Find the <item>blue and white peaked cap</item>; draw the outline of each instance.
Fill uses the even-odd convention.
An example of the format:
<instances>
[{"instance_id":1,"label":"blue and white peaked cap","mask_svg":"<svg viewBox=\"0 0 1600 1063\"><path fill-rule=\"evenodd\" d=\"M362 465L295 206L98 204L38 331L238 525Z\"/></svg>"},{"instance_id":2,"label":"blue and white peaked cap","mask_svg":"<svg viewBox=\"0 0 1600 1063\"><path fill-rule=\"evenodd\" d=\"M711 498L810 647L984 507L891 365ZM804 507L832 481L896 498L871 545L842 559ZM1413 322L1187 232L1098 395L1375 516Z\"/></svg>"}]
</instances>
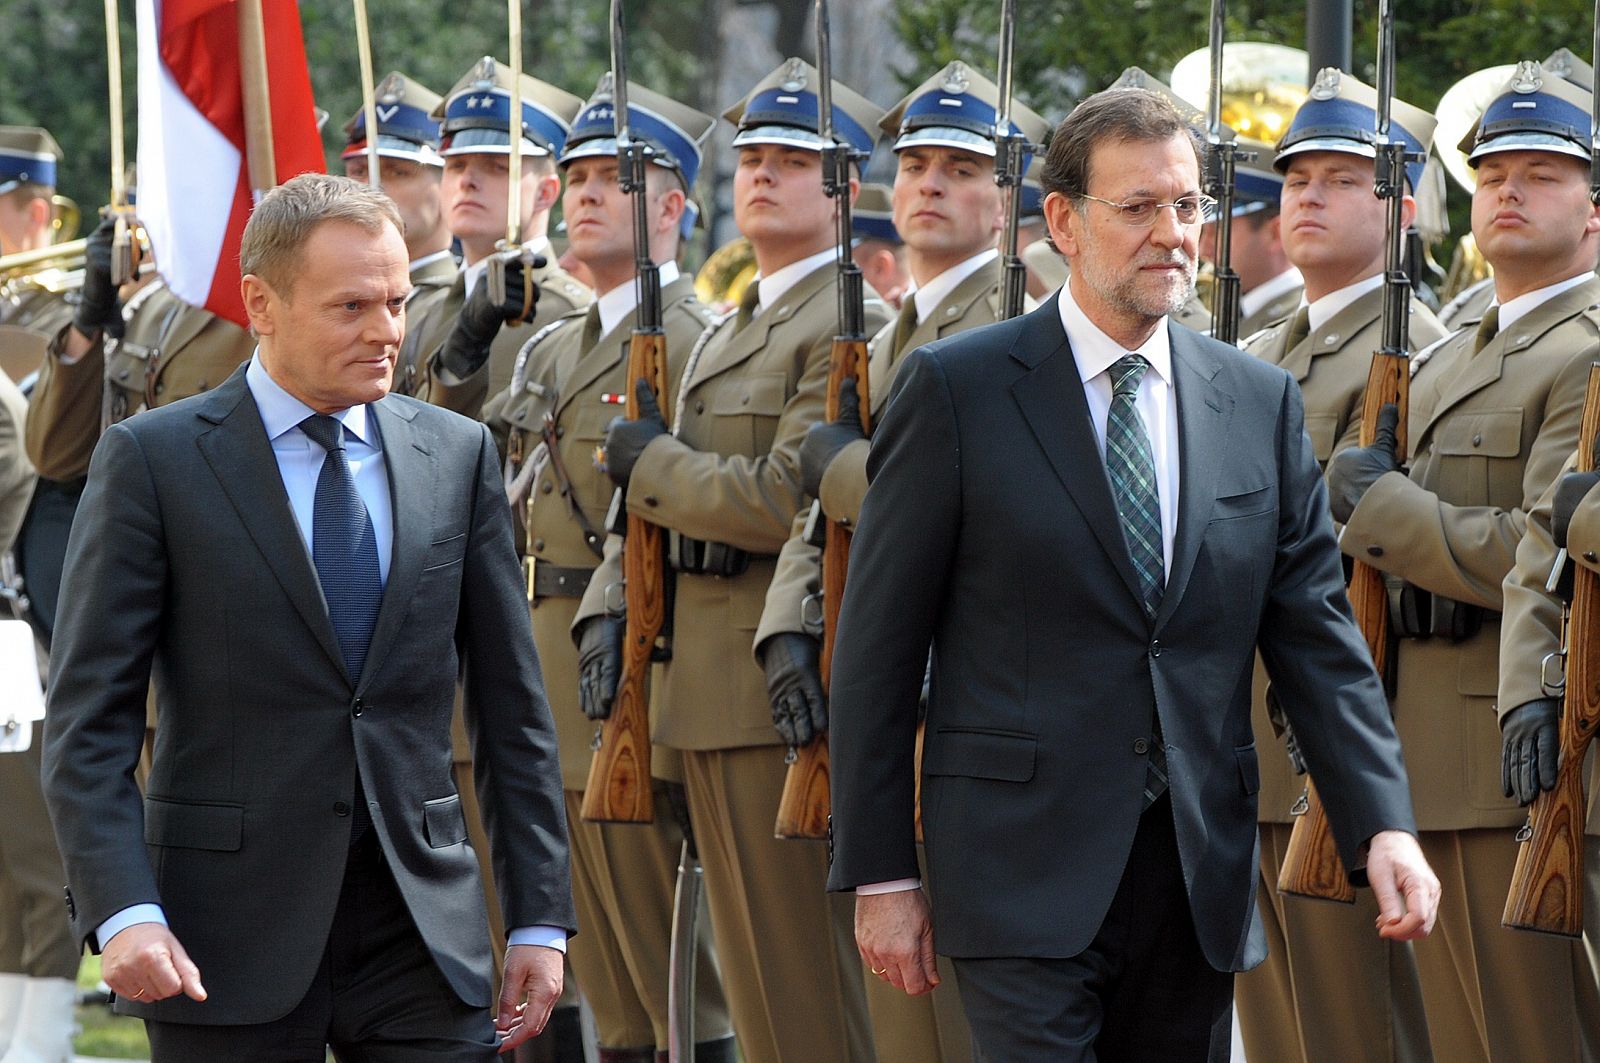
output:
<instances>
[{"instance_id":1,"label":"blue and white peaked cap","mask_svg":"<svg viewBox=\"0 0 1600 1063\"><path fill-rule=\"evenodd\" d=\"M1340 152L1376 159L1377 90L1333 67L1320 69L1306 99L1293 117L1289 128L1278 141L1274 168L1286 173L1289 159L1298 154L1314 151ZM1438 120L1430 113L1396 98L1391 102L1391 136L1406 142L1409 151L1424 154L1429 151ZM1414 190L1421 180L1424 164L1415 161L1405 166L1410 185Z\"/></svg>"},{"instance_id":2,"label":"blue and white peaked cap","mask_svg":"<svg viewBox=\"0 0 1600 1063\"><path fill-rule=\"evenodd\" d=\"M378 132L377 152L380 157L398 158L435 166L443 166L437 150L440 124L432 115L441 102L440 96L398 71L391 71L374 88L375 108ZM362 107L343 126L348 141L341 154L341 159L349 159L363 154L367 151L366 114Z\"/></svg>"},{"instance_id":3,"label":"blue and white peaked cap","mask_svg":"<svg viewBox=\"0 0 1600 1063\"><path fill-rule=\"evenodd\" d=\"M773 144L818 151L824 146L819 130L818 72L803 60L791 57L754 87L748 95L721 115L739 129L733 141L734 148L757 144ZM864 158L877 142L877 125L882 109L836 80L831 84L834 133Z\"/></svg>"},{"instance_id":4,"label":"blue and white peaked cap","mask_svg":"<svg viewBox=\"0 0 1600 1063\"><path fill-rule=\"evenodd\" d=\"M447 157L459 154L509 154L511 98L513 72L492 57L486 56L458 81L432 116L441 120L441 155ZM558 156L564 147L572 122L584 103L578 97L524 74L519 74L522 112L520 126L522 155Z\"/></svg>"},{"instance_id":5,"label":"blue and white peaked cap","mask_svg":"<svg viewBox=\"0 0 1600 1063\"><path fill-rule=\"evenodd\" d=\"M630 136L648 145L650 163L678 172L686 191L693 187L703 158L704 147L716 119L631 81L627 91ZM580 158L617 155L613 75L608 72L601 77L595 91L574 120L565 147L557 161L563 166Z\"/></svg>"},{"instance_id":6,"label":"blue and white peaked cap","mask_svg":"<svg viewBox=\"0 0 1600 1063\"><path fill-rule=\"evenodd\" d=\"M953 61L898 102L878 123L885 135L894 137L893 150L897 152L915 144L956 148L991 157L995 155L994 128L1001 94L994 83L961 61ZM1049 123L1030 109L1013 99L1011 119L1012 132L1022 134L1030 144L1038 145L1050 131Z\"/></svg>"},{"instance_id":7,"label":"blue and white peaked cap","mask_svg":"<svg viewBox=\"0 0 1600 1063\"><path fill-rule=\"evenodd\" d=\"M889 186L877 183L862 183L851 211L852 234L855 239L876 239L898 244L903 242L893 222L892 192Z\"/></svg>"},{"instance_id":8,"label":"blue and white peaked cap","mask_svg":"<svg viewBox=\"0 0 1600 1063\"><path fill-rule=\"evenodd\" d=\"M28 183L54 188L57 181L57 167L64 153L48 131L40 127L0 126L0 194L8 193L21 184Z\"/></svg>"},{"instance_id":9,"label":"blue and white peaked cap","mask_svg":"<svg viewBox=\"0 0 1600 1063\"><path fill-rule=\"evenodd\" d=\"M1522 61L1499 96L1491 102L1460 148L1468 153L1468 164L1475 166L1486 155L1515 150L1538 150L1573 156L1586 162L1591 158L1592 95L1566 78L1554 74L1532 61Z\"/></svg>"},{"instance_id":10,"label":"blue and white peaked cap","mask_svg":"<svg viewBox=\"0 0 1600 1063\"><path fill-rule=\"evenodd\" d=\"M1232 213L1234 217L1246 216L1279 206L1285 176L1274 168L1275 152L1271 144L1238 135L1234 140L1241 155L1253 154L1254 158L1247 160L1240 158L1235 165L1235 195Z\"/></svg>"}]
</instances>

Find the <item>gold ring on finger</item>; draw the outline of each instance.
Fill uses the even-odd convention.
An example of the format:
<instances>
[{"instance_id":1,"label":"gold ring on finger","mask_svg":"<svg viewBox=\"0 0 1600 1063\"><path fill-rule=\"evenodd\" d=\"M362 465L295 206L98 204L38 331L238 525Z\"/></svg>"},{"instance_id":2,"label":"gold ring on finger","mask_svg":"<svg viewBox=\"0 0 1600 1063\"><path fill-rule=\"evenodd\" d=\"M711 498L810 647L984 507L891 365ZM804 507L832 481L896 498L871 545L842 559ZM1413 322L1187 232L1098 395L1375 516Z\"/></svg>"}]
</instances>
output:
<instances>
[{"instance_id":1,"label":"gold ring on finger","mask_svg":"<svg viewBox=\"0 0 1600 1063\"><path fill-rule=\"evenodd\" d=\"M887 968L872 968L871 971L872 974L880 976L887 972Z\"/></svg>"}]
</instances>

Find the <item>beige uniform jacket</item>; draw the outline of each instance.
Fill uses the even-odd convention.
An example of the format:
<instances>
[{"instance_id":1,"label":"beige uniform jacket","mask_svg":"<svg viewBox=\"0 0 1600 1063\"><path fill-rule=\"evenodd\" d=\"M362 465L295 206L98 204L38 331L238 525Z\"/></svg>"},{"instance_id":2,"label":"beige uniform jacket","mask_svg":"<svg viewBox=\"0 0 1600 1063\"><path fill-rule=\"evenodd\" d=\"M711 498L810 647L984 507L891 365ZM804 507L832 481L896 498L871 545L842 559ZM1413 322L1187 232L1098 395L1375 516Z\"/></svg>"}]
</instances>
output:
<instances>
[{"instance_id":1,"label":"beige uniform jacket","mask_svg":"<svg viewBox=\"0 0 1600 1063\"><path fill-rule=\"evenodd\" d=\"M23 430L27 412L27 401L14 383L4 374L0 374L0 554L9 549L21 526L32 494L34 471L26 455L23 440Z\"/></svg>"},{"instance_id":2,"label":"beige uniform jacket","mask_svg":"<svg viewBox=\"0 0 1600 1063\"><path fill-rule=\"evenodd\" d=\"M1303 287L1296 286L1279 294L1253 313L1241 317L1238 332L1238 337L1245 338L1292 315L1297 309L1303 294Z\"/></svg>"},{"instance_id":3,"label":"beige uniform jacket","mask_svg":"<svg viewBox=\"0 0 1600 1063\"><path fill-rule=\"evenodd\" d=\"M60 358L65 331L56 334L32 395L27 426L28 453L41 475L56 480L73 480L87 475L90 457L105 427L143 410L164 405L208 390L224 380L255 351L255 338L235 324L182 301L159 281L133 296L125 310L126 331L121 341L101 336L79 360L66 365Z\"/></svg>"},{"instance_id":4,"label":"beige uniform jacket","mask_svg":"<svg viewBox=\"0 0 1600 1063\"><path fill-rule=\"evenodd\" d=\"M417 335L428 321L436 327L441 319L435 317L439 307L451 294L459 273L459 266L451 255L446 254L412 271L409 277L413 286L406 302L407 331L396 366L392 388L398 393L415 396L426 383L426 365L418 361ZM460 304L459 299L447 318L452 325ZM444 341L442 332L435 343L435 348Z\"/></svg>"},{"instance_id":5,"label":"beige uniform jacket","mask_svg":"<svg viewBox=\"0 0 1600 1063\"><path fill-rule=\"evenodd\" d=\"M1551 504L1555 482L1528 513L1525 535L1517 548L1515 565L1503 582L1504 612L1501 633L1497 712L1502 715L1530 701L1546 696L1541 684L1544 658L1560 649L1561 603L1545 591L1546 583L1555 563L1556 551L1551 535ZM1591 491L1575 514L1568 533L1569 553L1587 567L1594 569L1600 549L1600 492ZM1600 756L1590 755L1591 768L1586 787L1589 808L1586 833L1600 836ZM1562 472L1572 469L1571 459Z\"/></svg>"},{"instance_id":6,"label":"beige uniform jacket","mask_svg":"<svg viewBox=\"0 0 1600 1063\"><path fill-rule=\"evenodd\" d=\"M555 326L524 353L523 387L498 405L511 432L511 451L539 469L530 482L524 512L528 558L535 564L594 569L600 561L587 543L549 461L536 459L545 414L553 417L560 454L576 499L592 528L605 535L605 518L615 489L611 479L595 464L595 451L603 442L607 425L625 409L610 398L625 393L627 352L636 315L630 314L611 332L598 337L598 310L592 307L586 313L574 312ZM569 629L579 606L579 598L549 597L532 603L533 630L559 740L564 786L571 791L586 789L594 727L579 706L577 656ZM676 387L692 347L715 315L696 298L692 278L680 277L662 289L663 323L667 338L669 391L660 399L665 410L671 411Z\"/></svg>"},{"instance_id":7,"label":"beige uniform jacket","mask_svg":"<svg viewBox=\"0 0 1600 1063\"><path fill-rule=\"evenodd\" d=\"M1319 464L1325 465L1335 452L1357 443L1364 397L1372 356L1381 343L1382 288L1364 295L1332 317L1291 350L1283 349L1290 320L1281 321L1246 339L1246 351L1289 370L1301 388L1305 411L1305 426ZM1268 716L1264 695L1266 675L1258 665L1253 721L1257 739L1263 748L1258 816L1261 822L1291 823L1290 810L1304 789L1305 778L1295 774L1281 746L1267 741L1278 729ZM1413 350L1424 348L1445 335L1441 325L1423 303L1412 298L1409 338Z\"/></svg>"},{"instance_id":8,"label":"beige uniform jacket","mask_svg":"<svg viewBox=\"0 0 1600 1063\"><path fill-rule=\"evenodd\" d=\"M24 280L0 285L0 369L18 383L41 365L49 339L71 322L76 306L76 293L58 294Z\"/></svg>"},{"instance_id":9,"label":"beige uniform jacket","mask_svg":"<svg viewBox=\"0 0 1600 1063\"><path fill-rule=\"evenodd\" d=\"M1574 451L1589 365L1600 353L1600 280L1592 279L1553 298L1504 329L1474 355L1474 329L1451 336L1418 370L1411 384L1410 472L1385 474L1367 491L1343 532L1343 551L1434 594L1497 612L1503 605L1502 586L1527 527L1527 515ZM1455 830L1518 825L1526 814L1501 792L1499 731L1495 711L1501 624L1492 612L1476 635L1455 643L1445 637L1400 640L1395 718L1405 752L1419 825L1423 830Z\"/></svg>"},{"instance_id":10,"label":"beige uniform jacket","mask_svg":"<svg viewBox=\"0 0 1600 1063\"><path fill-rule=\"evenodd\" d=\"M492 343L488 362L463 382L447 382L432 363L455 324L467 295L464 271L457 274L443 297L438 297L413 321L408 313L408 331L400 351L397 372L415 384L414 396L470 417L479 418L487 399L502 394L509 384L517 353L538 330L576 309L588 307L594 296L581 282L552 262L533 272L540 292L532 321L523 325L501 327Z\"/></svg>"},{"instance_id":11,"label":"beige uniform jacket","mask_svg":"<svg viewBox=\"0 0 1600 1063\"><path fill-rule=\"evenodd\" d=\"M869 394L874 424L886 404L896 368L905 354L938 339L999 320L1001 267L998 261L969 275L897 344L898 319L891 319L869 342ZM803 515L781 553L755 640L755 648L775 633L804 631L801 614L803 600L821 589L820 551L803 540ZM868 484L866 466L870 443L862 439L843 448L828 465L819 491L824 513L851 527L857 521ZM1025 300L1026 311L1034 308L1032 300Z\"/></svg>"},{"instance_id":12,"label":"beige uniform jacket","mask_svg":"<svg viewBox=\"0 0 1600 1063\"><path fill-rule=\"evenodd\" d=\"M691 356L676 403L675 438L656 439L644 450L629 481L628 511L692 538L728 544L752 554L748 570L730 579L708 574L677 574L671 661L660 669L654 739L665 746L688 750L728 749L781 743L771 721L763 674L750 658L750 648L780 552L805 501L799 482L798 447L808 425L822 417L831 342L838 328L834 265L815 269L741 328L734 314L713 325ZM620 580L620 551L614 538L579 610L579 621L604 611L604 585ZM866 325L873 333L889 319L885 306L870 289L866 301Z\"/></svg>"}]
</instances>

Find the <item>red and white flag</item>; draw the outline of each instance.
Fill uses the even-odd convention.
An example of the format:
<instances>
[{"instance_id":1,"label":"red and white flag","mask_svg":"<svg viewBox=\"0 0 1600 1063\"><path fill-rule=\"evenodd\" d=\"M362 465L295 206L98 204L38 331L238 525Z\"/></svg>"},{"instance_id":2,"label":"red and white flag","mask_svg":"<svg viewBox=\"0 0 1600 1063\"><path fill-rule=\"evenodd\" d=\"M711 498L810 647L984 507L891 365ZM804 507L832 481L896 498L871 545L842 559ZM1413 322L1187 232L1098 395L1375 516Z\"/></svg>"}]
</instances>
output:
<instances>
[{"instance_id":1,"label":"red and white flag","mask_svg":"<svg viewBox=\"0 0 1600 1063\"><path fill-rule=\"evenodd\" d=\"M244 326L248 322L240 296L239 243L253 203L246 162L237 4L234 0L138 0L138 214L149 235L161 275L179 298ZM325 170L296 0L262 0L270 91L275 170L279 184L300 173Z\"/></svg>"}]
</instances>

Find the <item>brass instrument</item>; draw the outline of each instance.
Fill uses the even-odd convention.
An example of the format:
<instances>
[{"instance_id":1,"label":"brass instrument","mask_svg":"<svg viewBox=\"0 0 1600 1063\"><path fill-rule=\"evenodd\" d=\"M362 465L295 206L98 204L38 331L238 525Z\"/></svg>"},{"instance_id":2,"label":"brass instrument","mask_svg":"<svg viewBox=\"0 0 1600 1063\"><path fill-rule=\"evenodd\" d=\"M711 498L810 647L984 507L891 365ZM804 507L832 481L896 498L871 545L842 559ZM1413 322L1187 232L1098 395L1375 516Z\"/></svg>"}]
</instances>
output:
<instances>
[{"instance_id":1,"label":"brass instrument","mask_svg":"<svg viewBox=\"0 0 1600 1063\"><path fill-rule=\"evenodd\" d=\"M1274 145L1289 126L1294 114L1307 97L1309 57L1305 51L1268 42L1230 42L1222 59L1221 123L1240 135ZM1207 109L1211 77L1210 45L1183 56L1173 67L1169 84L1176 95L1203 112Z\"/></svg>"},{"instance_id":2,"label":"brass instrument","mask_svg":"<svg viewBox=\"0 0 1600 1063\"><path fill-rule=\"evenodd\" d=\"M741 236L720 247L709 256L696 275L694 284L699 299L718 312L723 313L738 306L757 272L753 249L748 239Z\"/></svg>"},{"instance_id":3,"label":"brass instrument","mask_svg":"<svg viewBox=\"0 0 1600 1063\"><path fill-rule=\"evenodd\" d=\"M28 251L0 256L0 283L47 272L61 272L80 271L83 266L87 240L80 238L64 243L51 245Z\"/></svg>"}]
</instances>

